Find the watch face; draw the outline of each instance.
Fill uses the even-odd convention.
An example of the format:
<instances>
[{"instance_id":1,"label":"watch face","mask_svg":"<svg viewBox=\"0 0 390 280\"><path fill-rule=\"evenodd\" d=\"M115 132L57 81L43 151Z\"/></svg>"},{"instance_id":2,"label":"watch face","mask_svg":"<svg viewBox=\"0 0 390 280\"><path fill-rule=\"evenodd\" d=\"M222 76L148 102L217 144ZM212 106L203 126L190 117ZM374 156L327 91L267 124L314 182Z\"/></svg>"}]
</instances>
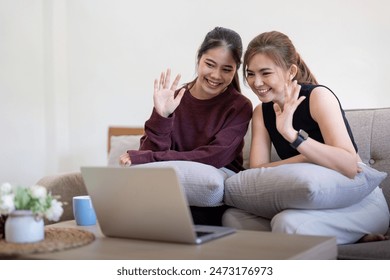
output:
<instances>
[{"instance_id":1,"label":"watch face","mask_svg":"<svg viewBox=\"0 0 390 280\"><path fill-rule=\"evenodd\" d=\"M309 136L308 133L301 129L299 131L299 136L300 134L305 141L308 137Z\"/></svg>"}]
</instances>

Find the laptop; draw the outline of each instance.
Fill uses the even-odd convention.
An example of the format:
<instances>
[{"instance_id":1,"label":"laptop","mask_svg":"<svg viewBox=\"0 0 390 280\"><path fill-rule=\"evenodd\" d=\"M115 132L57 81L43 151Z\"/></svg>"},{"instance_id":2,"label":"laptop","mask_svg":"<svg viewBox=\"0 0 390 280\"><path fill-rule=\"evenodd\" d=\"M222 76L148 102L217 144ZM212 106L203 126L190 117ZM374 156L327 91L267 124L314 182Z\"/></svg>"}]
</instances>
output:
<instances>
[{"instance_id":1,"label":"laptop","mask_svg":"<svg viewBox=\"0 0 390 280\"><path fill-rule=\"evenodd\" d=\"M119 167L94 167L81 167L81 171L88 193L91 198L102 233L108 237L113 237L139 239L182 243L199 244L236 232L234 228L216 226L200 225L194 225L183 187L180 183L174 168L170 167L156 168L135 166L127 168Z\"/></svg>"}]
</instances>

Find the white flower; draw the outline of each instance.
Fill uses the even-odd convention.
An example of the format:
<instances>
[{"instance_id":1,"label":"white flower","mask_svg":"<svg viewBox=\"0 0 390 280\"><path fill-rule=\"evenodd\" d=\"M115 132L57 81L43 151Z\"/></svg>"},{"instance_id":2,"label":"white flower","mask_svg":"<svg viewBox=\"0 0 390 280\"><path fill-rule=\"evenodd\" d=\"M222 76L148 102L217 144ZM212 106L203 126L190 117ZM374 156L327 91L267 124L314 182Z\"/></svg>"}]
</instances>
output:
<instances>
[{"instance_id":1,"label":"white flower","mask_svg":"<svg viewBox=\"0 0 390 280\"><path fill-rule=\"evenodd\" d=\"M6 182L7 183L3 183L0 187L0 195L3 195L11 193L12 189L12 185L10 183Z\"/></svg>"},{"instance_id":2,"label":"white flower","mask_svg":"<svg viewBox=\"0 0 390 280\"><path fill-rule=\"evenodd\" d=\"M15 210L14 198L14 194L10 193L12 194L7 194L0 196L0 214L4 214L5 215Z\"/></svg>"},{"instance_id":3,"label":"white flower","mask_svg":"<svg viewBox=\"0 0 390 280\"><path fill-rule=\"evenodd\" d=\"M36 215L41 217L44 216L49 220L58 221L63 213L62 207L63 203L59 201L49 193L45 187L37 185L26 187L21 186L15 187L8 183L3 183L0 187L0 214L6 215L10 214L13 210L30 210Z\"/></svg>"},{"instance_id":4,"label":"white flower","mask_svg":"<svg viewBox=\"0 0 390 280\"><path fill-rule=\"evenodd\" d=\"M47 195L47 191L45 187L37 185L35 185L30 187L32 197L34 198L41 199L45 199Z\"/></svg>"},{"instance_id":5,"label":"white flower","mask_svg":"<svg viewBox=\"0 0 390 280\"><path fill-rule=\"evenodd\" d=\"M46 210L45 215L48 220L54 221L58 221L61 216L63 212L63 208L62 207L63 203L58 201L55 199L53 199L49 208Z\"/></svg>"}]
</instances>

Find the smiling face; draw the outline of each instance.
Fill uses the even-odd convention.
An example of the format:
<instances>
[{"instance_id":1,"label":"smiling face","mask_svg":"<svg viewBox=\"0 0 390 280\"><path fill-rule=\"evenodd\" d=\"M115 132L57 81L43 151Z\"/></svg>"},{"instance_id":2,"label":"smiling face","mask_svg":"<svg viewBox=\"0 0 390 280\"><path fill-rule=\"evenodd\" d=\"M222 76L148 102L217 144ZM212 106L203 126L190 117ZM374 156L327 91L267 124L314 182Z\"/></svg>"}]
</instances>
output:
<instances>
[{"instance_id":1,"label":"smiling face","mask_svg":"<svg viewBox=\"0 0 390 280\"><path fill-rule=\"evenodd\" d=\"M210 49L201 56L198 63L198 77L194 85L190 91L195 98L202 99L210 99L222 93L231 83L237 70L237 66L230 51L226 48L224 46Z\"/></svg>"},{"instance_id":2,"label":"smiling face","mask_svg":"<svg viewBox=\"0 0 390 280\"><path fill-rule=\"evenodd\" d=\"M246 78L248 84L260 100L261 102L266 103L273 101L274 102L282 104L284 99L284 87L286 83L290 82L295 75L294 71L295 67L288 70L284 70L283 68L279 66L271 59L265 54L260 53L256 53L250 60L247 65Z\"/></svg>"}]
</instances>

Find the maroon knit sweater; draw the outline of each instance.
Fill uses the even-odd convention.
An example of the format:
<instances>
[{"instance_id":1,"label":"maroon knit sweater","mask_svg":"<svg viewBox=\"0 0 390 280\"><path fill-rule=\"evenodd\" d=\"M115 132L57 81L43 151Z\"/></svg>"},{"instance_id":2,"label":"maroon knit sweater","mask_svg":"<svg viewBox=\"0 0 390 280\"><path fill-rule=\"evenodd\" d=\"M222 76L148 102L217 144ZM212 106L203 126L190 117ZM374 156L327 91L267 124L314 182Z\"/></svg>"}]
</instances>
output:
<instances>
[{"instance_id":1,"label":"maroon knit sweater","mask_svg":"<svg viewBox=\"0 0 390 280\"><path fill-rule=\"evenodd\" d=\"M141 138L140 149L127 151L130 156L132 164L138 164L159 161L181 160L198 162L211 165L217 168L226 167L236 172L243 170L242 150L244 143L243 139L247 131L252 115L252 105L249 99L236 91L233 87L229 86L227 90L214 98L206 100L195 99L187 89L180 104L172 115L167 118L160 116L154 109L150 118L145 124L145 135Z\"/></svg>"}]
</instances>

